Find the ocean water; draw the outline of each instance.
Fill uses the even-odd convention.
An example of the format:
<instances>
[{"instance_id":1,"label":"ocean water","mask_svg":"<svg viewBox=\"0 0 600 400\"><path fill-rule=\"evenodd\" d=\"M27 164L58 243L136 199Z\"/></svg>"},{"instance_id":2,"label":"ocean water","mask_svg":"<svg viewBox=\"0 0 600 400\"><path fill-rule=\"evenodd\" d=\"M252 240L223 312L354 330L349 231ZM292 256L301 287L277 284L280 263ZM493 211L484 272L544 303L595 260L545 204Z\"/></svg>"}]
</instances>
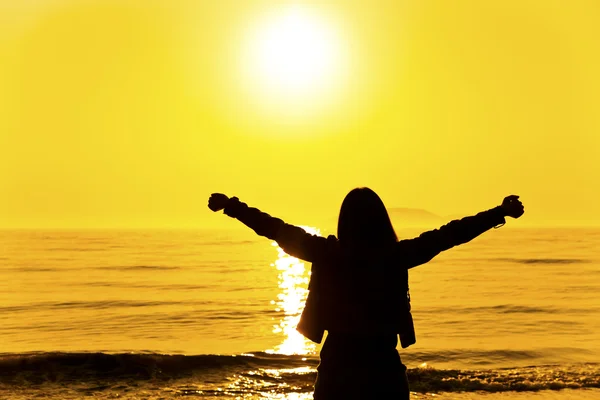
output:
<instances>
[{"instance_id":1,"label":"ocean water","mask_svg":"<svg viewBox=\"0 0 600 400\"><path fill-rule=\"evenodd\" d=\"M305 298L310 266L284 254L275 244L247 230L111 231L19 231L0 231L0 399L54 398L59 399L168 399L184 397L215 399L311 399L319 348L294 331ZM414 399L600 399L600 229L521 229L505 227L488 232L468 244L447 251L429 263L410 271L410 287L418 343L399 351L408 369ZM399 237L415 237L419 230L398 230Z\"/></svg>"}]
</instances>

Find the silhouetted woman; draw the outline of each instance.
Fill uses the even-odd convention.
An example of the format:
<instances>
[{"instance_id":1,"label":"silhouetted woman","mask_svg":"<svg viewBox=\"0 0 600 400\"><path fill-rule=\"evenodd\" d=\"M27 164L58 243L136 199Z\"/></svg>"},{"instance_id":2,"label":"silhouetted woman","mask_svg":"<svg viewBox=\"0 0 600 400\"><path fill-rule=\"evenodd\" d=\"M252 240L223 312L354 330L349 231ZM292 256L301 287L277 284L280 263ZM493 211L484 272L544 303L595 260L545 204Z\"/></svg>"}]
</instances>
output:
<instances>
[{"instance_id":1,"label":"silhouetted woman","mask_svg":"<svg viewBox=\"0 0 600 400\"><path fill-rule=\"evenodd\" d=\"M413 239L398 241L385 206L377 194L369 188L358 188L349 192L342 204L338 221L338 237L331 235L326 238L309 234L301 228L287 224L282 221L223 194L211 194L208 205L212 211L224 210L225 214L239 220L260 235L276 241L287 254L312 263L308 297L297 330L310 340L320 344L326 329L328 334L320 354L321 358L313 399L409 399L409 393L406 370L396 349L399 334L402 348L406 348L416 341L412 318L408 282L408 270L429 261L442 251L467 242L493 227L504 224L506 215L518 219L525 210L517 196L507 196L501 205L473 216L450 222L438 229L426 232Z\"/></svg>"}]
</instances>

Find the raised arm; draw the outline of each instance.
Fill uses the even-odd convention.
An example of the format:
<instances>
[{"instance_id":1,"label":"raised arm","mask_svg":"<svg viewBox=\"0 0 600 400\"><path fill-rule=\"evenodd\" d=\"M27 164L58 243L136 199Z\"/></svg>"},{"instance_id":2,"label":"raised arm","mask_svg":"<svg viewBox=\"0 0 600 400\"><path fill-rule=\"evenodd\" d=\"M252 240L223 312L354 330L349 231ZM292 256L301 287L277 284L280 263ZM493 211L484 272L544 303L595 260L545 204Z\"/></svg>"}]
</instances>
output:
<instances>
[{"instance_id":1,"label":"raised arm","mask_svg":"<svg viewBox=\"0 0 600 400\"><path fill-rule=\"evenodd\" d=\"M215 211L219 211L223 209L225 214L238 220L255 231L258 235L263 236L276 241L285 252L300 259L311 262L324 258L330 252L335 240L325 238L307 233L304 229L286 223L280 219L271 216L242 202L236 197L229 198L223 194L216 193L211 195L208 205L211 210Z\"/></svg>"},{"instance_id":2,"label":"raised arm","mask_svg":"<svg viewBox=\"0 0 600 400\"><path fill-rule=\"evenodd\" d=\"M504 225L506 215L518 219L524 212L524 207L515 195L504 198L502 205L459 220L454 220L438 229L426 232L414 239L402 240L397 243L396 251L398 259L409 268L420 265L429 261L441 252L458 245L466 243L490 229Z\"/></svg>"}]
</instances>

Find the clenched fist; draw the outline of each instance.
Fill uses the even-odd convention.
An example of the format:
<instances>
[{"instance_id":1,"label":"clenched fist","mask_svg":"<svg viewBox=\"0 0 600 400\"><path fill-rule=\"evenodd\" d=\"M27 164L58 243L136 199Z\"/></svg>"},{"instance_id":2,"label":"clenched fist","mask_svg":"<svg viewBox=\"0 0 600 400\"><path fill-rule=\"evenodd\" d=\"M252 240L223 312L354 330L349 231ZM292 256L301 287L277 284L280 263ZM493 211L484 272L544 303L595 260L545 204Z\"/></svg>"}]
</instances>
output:
<instances>
[{"instance_id":1,"label":"clenched fist","mask_svg":"<svg viewBox=\"0 0 600 400\"><path fill-rule=\"evenodd\" d=\"M506 197L503 201L501 206L505 212L506 216L509 216L513 218L518 218L523 215L524 211L524 207L520 200L518 200L519 196L515 195L511 195Z\"/></svg>"},{"instance_id":2,"label":"clenched fist","mask_svg":"<svg viewBox=\"0 0 600 400\"><path fill-rule=\"evenodd\" d=\"M212 193L208 201L208 206L212 211L216 212L224 209L229 201L229 197L224 194L218 193Z\"/></svg>"}]
</instances>

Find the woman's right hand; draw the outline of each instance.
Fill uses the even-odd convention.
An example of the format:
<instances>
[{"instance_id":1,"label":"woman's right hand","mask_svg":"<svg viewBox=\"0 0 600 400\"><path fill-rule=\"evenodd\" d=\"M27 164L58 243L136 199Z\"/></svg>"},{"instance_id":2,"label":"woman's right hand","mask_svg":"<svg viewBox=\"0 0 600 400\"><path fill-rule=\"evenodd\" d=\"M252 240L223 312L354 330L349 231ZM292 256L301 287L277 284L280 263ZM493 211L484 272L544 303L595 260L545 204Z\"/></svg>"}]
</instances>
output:
<instances>
[{"instance_id":1,"label":"woman's right hand","mask_svg":"<svg viewBox=\"0 0 600 400\"><path fill-rule=\"evenodd\" d=\"M523 215L524 211L524 207L520 200L518 200L519 196L515 195L511 195L506 197L503 201L501 206L504 211L506 216L509 216L513 218L518 218Z\"/></svg>"},{"instance_id":2,"label":"woman's right hand","mask_svg":"<svg viewBox=\"0 0 600 400\"><path fill-rule=\"evenodd\" d=\"M208 206L212 211L216 212L224 209L229 201L229 197L224 194L218 193L212 193L208 201Z\"/></svg>"}]
</instances>

